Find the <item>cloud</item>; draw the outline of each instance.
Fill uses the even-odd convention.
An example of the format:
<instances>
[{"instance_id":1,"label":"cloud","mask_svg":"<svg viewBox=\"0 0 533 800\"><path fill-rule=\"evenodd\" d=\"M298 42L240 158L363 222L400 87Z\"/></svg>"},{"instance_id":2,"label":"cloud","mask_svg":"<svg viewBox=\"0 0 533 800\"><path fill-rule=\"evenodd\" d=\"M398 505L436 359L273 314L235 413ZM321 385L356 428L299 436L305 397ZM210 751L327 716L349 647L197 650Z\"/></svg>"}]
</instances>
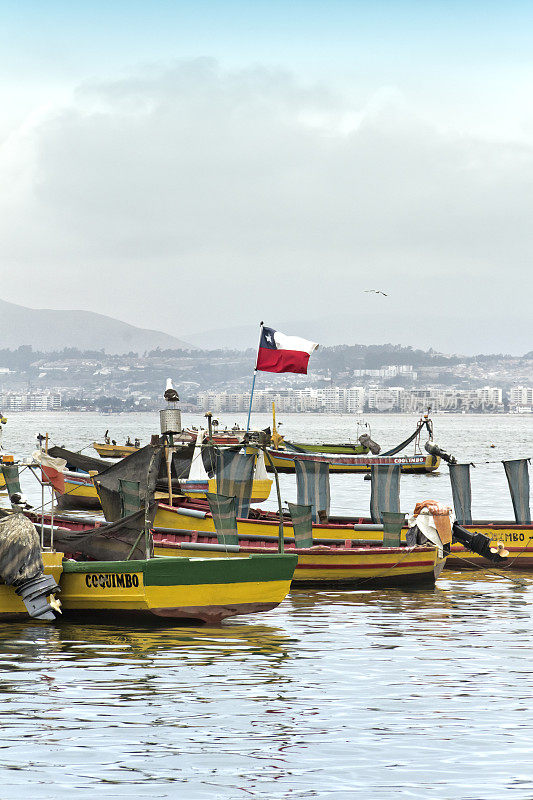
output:
<instances>
[{"instance_id":1,"label":"cloud","mask_svg":"<svg viewBox=\"0 0 533 800\"><path fill-rule=\"evenodd\" d=\"M88 308L184 337L190 331L254 322L281 307L299 319L351 314L364 320L360 341L390 341L389 330L408 343L452 349L527 351L529 300L525 293L533 250L530 216L533 187L533 149L526 144L501 144L441 131L426 123L395 87L385 88L357 104L323 86L302 86L289 72L259 68L229 72L212 59L194 59L163 68L154 65L122 79L82 85L66 107L40 116L4 144L1 154L0 226L5 260L12 271L5 284L4 299L36 305ZM361 290L376 286L389 292L390 303L368 314L368 297Z\"/></svg>"}]
</instances>

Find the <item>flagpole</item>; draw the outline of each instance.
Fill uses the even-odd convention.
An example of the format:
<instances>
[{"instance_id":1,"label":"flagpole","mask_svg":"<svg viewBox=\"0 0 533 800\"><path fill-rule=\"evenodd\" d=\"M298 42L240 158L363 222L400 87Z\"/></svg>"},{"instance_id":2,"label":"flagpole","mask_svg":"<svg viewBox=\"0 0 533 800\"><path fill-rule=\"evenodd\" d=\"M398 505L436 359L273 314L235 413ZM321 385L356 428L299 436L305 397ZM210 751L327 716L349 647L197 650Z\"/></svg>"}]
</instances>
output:
<instances>
[{"instance_id":1,"label":"flagpole","mask_svg":"<svg viewBox=\"0 0 533 800\"><path fill-rule=\"evenodd\" d=\"M250 420L252 408L253 397L257 371L255 367L254 372L250 400L247 423L246 432L248 432L250 427ZM265 322L261 321L260 326L260 338L258 348L259 351L259 346L261 342L262 335L262 331L264 323ZM257 355L256 357L256 365L257 363Z\"/></svg>"}]
</instances>

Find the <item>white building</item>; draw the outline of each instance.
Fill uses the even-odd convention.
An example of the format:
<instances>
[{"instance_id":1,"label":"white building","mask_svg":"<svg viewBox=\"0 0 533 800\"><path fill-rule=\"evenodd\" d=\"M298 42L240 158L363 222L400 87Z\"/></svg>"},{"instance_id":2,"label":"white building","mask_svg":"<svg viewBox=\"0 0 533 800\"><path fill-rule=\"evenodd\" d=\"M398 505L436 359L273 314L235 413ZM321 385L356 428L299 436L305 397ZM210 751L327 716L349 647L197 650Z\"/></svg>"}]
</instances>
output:
<instances>
[{"instance_id":1,"label":"white building","mask_svg":"<svg viewBox=\"0 0 533 800\"><path fill-rule=\"evenodd\" d=\"M533 386L516 386L511 388L510 393L510 404L511 410L524 409L529 409L533 408Z\"/></svg>"}]
</instances>

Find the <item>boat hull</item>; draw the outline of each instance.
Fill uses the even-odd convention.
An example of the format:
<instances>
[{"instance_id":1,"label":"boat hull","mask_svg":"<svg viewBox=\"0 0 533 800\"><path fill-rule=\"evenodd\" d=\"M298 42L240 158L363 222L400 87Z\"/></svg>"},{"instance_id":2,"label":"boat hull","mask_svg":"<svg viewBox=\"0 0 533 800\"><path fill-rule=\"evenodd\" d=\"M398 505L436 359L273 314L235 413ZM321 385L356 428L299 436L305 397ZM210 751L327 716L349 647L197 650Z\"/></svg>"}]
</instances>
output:
<instances>
[{"instance_id":1,"label":"boat hull","mask_svg":"<svg viewBox=\"0 0 533 800\"><path fill-rule=\"evenodd\" d=\"M123 458L135 452L141 448L133 446L123 446L100 443L93 442L93 447L101 458L114 458L116 459Z\"/></svg>"},{"instance_id":2,"label":"boat hull","mask_svg":"<svg viewBox=\"0 0 533 800\"><path fill-rule=\"evenodd\" d=\"M100 502L94 484L90 475L84 473L68 472L64 472L64 479L65 489L64 493L59 493L56 489L55 493L60 506L64 508L74 508L95 510L100 508Z\"/></svg>"}]
</instances>

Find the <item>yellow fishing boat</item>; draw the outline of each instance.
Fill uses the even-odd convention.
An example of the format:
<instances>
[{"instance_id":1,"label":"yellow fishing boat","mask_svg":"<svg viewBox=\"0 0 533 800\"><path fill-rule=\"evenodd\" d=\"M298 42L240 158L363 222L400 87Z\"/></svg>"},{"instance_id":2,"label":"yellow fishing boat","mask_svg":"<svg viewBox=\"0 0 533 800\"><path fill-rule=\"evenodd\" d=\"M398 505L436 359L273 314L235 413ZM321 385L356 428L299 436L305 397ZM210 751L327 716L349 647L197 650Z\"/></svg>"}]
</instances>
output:
<instances>
[{"instance_id":1,"label":"yellow fishing boat","mask_svg":"<svg viewBox=\"0 0 533 800\"><path fill-rule=\"evenodd\" d=\"M96 451L100 457L116 459L123 458L137 451L140 448L133 445L130 446L126 445L114 445L110 443L101 443L93 442L92 446Z\"/></svg>"},{"instance_id":2,"label":"yellow fishing boat","mask_svg":"<svg viewBox=\"0 0 533 800\"><path fill-rule=\"evenodd\" d=\"M352 457L335 455L331 456L316 454L299 454L291 453L280 450L268 449L267 471L271 471L275 468L279 473L295 473L295 460L304 461L317 461L329 464L329 473L345 474L354 473L370 473L372 466L384 466L399 465L402 473L413 474L421 474L436 471L441 463L440 457L435 455L393 456L360 456Z\"/></svg>"},{"instance_id":3,"label":"yellow fishing boat","mask_svg":"<svg viewBox=\"0 0 533 800\"><path fill-rule=\"evenodd\" d=\"M237 559L221 558L216 559L192 558L155 558L132 561L83 561L65 560L62 552L46 552L42 554L45 574L52 575L59 585L62 611L65 618L80 611L94 615L109 615L115 618L131 616L151 618L191 619L216 624L227 617L270 610L276 607L288 593L297 560L295 555L274 554L268 557L244 555ZM7 620L28 616L28 612L21 598L17 596L13 587L2 583L0 587L0 619Z\"/></svg>"},{"instance_id":4,"label":"yellow fishing boat","mask_svg":"<svg viewBox=\"0 0 533 800\"><path fill-rule=\"evenodd\" d=\"M438 549L435 545L408 547L351 546L349 542L343 542L336 545L299 548L292 543L286 543L285 552L296 553L298 560L292 583L293 587L322 587L326 586L349 587L362 585L369 586L416 586L433 584L444 565L445 559L439 557ZM163 556L189 556L193 552L206 558L219 556L222 551L228 556L239 557L244 553L253 554L267 554L272 552L277 545L273 543L241 540L238 547L217 545L217 536L201 537L196 534L174 534L154 532L154 553Z\"/></svg>"},{"instance_id":5,"label":"yellow fishing boat","mask_svg":"<svg viewBox=\"0 0 533 800\"><path fill-rule=\"evenodd\" d=\"M55 447L51 452L63 455L65 460L78 461L82 465L86 464L87 471L62 469L63 481L55 482L55 492L63 507L74 507L92 509L100 509L100 502L93 479L102 468L106 469L111 465L73 453ZM202 448L202 437L198 437L193 456L187 468L186 476L171 480L177 494L198 499L204 499L207 492L217 493L217 482L215 477L210 478L206 470L201 456ZM261 503L270 497L272 480L268 475L265 466L264 452L256 450L253 452L256 456L250 503ZM168 491L155 493L158 500L168 500ZM90 469L92 461L94 466L98 465L98 469Z\"/></svg>"},{"instance_id":6,"label":"yellow fishing boat","mask_svg":"<svg viewBox=\"0 0 533 800\"><path fill-rule=\"evenodd\" d=\"M462 526L471 534L479 533L488 538L492 548L497 549L500 541L510 553L507 562L498 568L533 569L533 525L523 525L513 522L494 522L483 520ZM329 540L345 540L352 543L379 544L383 537L383 526L374 524L366 517L342 517L330 516L328 523L313 523L312 528L314 542L327 544ZM160 502L157 508L154 525L155 533L172 534L173 530L194 531L199 537L215 533L215 527L211 513L200 503L172 507ZM272 541L277 538L279 525L277 514L256 510L251 512L255 518L237 518L237 534L244 539L268 539ZM487 567L490 562L482 556L465 549L462 544L456 543L451 544L451 550L446 563L447 567L454 569L480 567ZM290 539L295 537L290 517L284 518L284 537ZM401 532L401 544L406 543L407 525Z\"/></svg>"},{"instance_id":7,"label":"yellow fishing boat","mask_svg":"<svg viewBox=\"0 0 533 800\"><path fill-rule=\"evenodd\" d=\"M56 489L56 495L63 506L67 506L91 509L100 509L100 503L95 485L90 474L64 471L64 492L60 492ZM207 492L217 493L217 482L215 478L202 481L191 481L187 480L181 481L179 491L184 495L192 498L201 499L205 498ZM263 479L253 479L251 503L260 503L268 499L272 485L272 480L267 477ZM168 493L156 492L155 496L157 500L168 499Z\"/></svg>"}]
</instances>

